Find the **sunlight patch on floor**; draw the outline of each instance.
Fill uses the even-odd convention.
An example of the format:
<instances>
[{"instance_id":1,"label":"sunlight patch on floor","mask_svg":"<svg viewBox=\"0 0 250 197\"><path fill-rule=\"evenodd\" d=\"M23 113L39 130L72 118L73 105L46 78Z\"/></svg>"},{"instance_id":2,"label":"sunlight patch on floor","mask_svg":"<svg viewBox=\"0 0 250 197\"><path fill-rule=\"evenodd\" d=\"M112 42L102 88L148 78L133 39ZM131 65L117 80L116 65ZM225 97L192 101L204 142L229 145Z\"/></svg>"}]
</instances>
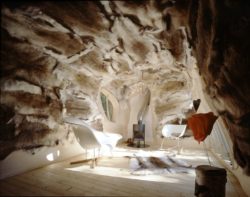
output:
<instances>
[{"instance_id":1,"label":"sunlight patch on floor","mask_svg":"<svg viewBox=\"0 0 250 197\"><path fill-rule=\"evenodd\" d=\"M179 183L179 178L169 177L166 175L142 175L132 175L129 169L125 169L110 167L97 166L93 169L92 170L89 166L85 165L86 166L80 166L69 168L65 168L65 170L75 171L75 172L92 174L106 176L124 178L129 179L133 179L147 181L160 182L175 183Z\"/></svg>"}]
</instances>

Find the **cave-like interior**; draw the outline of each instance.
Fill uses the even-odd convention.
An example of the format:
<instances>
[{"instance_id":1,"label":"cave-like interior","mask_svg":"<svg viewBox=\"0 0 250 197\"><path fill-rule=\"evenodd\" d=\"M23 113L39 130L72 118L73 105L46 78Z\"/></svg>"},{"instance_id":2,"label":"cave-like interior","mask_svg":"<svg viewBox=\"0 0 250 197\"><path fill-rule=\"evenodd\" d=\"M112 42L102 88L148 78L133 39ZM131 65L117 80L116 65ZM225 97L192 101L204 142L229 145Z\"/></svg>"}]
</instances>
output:
<instances>
[{"instance_id":1,"label":"cave-like interior","mask_svg":"<svg viewBox=\"0 0 250 197\"><path fill-rule=\"evenodd\" d=\"M146 138L153 143L159 136L163 125L167 123L185 123L192 114L212 112L219 117L218 121L225 129L233 151L233 157L246 175L250 176L250 61L249 57L250 41L250 2L241 0L199 0L153 0L151 1L65 1L60 2L46 1L1 1L1 57L0 78L1 82L0 109L0 158L2 162L13 152L21 150L29 151L31 155L37 153L41 147L53 147L72 142L74 137L72 131L64 122L65 117L78 118L98 130L105 130L122 135L125 142L132 136L132 125L142 118L146 125ZM197 112L195 104L199 99L201 102Z\"/></svg>"}]
</instances>

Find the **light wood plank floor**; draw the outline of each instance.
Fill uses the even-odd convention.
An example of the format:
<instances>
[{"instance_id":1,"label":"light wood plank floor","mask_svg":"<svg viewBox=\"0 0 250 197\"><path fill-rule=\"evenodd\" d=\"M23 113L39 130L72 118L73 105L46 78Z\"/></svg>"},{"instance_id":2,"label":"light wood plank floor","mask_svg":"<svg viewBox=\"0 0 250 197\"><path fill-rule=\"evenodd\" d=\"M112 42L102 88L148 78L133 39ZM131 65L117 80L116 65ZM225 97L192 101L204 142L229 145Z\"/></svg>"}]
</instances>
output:
<instances>
[{"instance_id":1,"label":"light wood plank floor","mask_svg":"<svg viewBox=\"0 0 250 197\"><path fill-rule=\"evenodd\" d=\"M128 156L138 153L154 154L167 153L167 152L157 150L152 147L143 149L130 148L123 146L119 146L113 153L113 158L104 155L99 159L96 167L92 170L89 163L83 163L71 165L69 162L84 159L84 154L62 162L56 163L34 170L16 176L10 177L0 181L0 196L58 196L174 196L194 196L195 170L191 169L190 173L179 173L148 175L132 175L129 166L129 160ZM181 154L174 157L190 163L194 168L196 165L209 164L205 152L196 150L185 150ZM242 190L239 183L232 173L227 170L226 197L233 197L237 196L242 197L246 196ZM213 165L221 167L218 161L210 153L210 159Z\"/></svg>"}]
</instances>

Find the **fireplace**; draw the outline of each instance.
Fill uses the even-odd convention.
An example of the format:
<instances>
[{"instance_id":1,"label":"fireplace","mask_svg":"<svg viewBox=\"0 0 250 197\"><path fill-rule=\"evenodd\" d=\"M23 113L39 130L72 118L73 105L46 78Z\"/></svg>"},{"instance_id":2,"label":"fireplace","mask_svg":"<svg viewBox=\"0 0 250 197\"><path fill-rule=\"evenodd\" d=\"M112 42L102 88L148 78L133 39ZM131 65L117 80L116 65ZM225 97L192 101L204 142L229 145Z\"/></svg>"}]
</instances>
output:
<instances>
[{"instance_id":1,"label":"fireplace","mask_svg":"<svg viewBox=\"0 0 250 197\"><path fill-rule=\"evenodd\" d=\"M141 124L143 123L140 121L138 121L138 124L133 124L133 145L139 148L141 147L141 142L143 142L143 147L145 147L145 124Z\"/></svg>"}]
</instances>

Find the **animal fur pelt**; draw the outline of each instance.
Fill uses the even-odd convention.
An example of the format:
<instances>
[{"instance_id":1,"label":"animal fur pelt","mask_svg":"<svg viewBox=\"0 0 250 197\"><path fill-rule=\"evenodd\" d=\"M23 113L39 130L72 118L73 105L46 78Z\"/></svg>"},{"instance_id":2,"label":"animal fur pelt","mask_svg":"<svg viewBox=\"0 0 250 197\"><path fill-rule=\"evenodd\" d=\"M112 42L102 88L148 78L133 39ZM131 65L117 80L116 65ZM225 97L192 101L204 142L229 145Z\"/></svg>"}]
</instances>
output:
<instances>
[{"instance_id":1,"label":"animal fur pelt","mask_svg":"<svg viewBox=\"0 0 250 197\"><path fill-rule=\"evenodd\" d=\"M134 157L130 157L130 164L131 174L136 175L148 175L153 174L174 173L189 173L193 169L192 165L189 164L182 160L174 158L169 156L157 157L153 156L145 157L134 155Z\"/></svg>"}]
</instances>

